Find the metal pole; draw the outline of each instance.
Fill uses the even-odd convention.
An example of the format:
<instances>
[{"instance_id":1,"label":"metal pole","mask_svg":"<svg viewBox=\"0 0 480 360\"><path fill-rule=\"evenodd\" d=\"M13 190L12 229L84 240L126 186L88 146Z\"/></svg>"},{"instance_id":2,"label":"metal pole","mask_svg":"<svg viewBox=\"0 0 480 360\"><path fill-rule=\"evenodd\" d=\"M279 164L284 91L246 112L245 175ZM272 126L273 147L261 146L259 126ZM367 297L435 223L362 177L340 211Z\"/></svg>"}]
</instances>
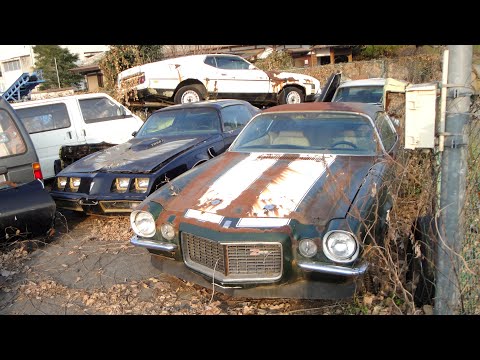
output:
<instances>
[{"instance_id":1,"label":"metal pole","mask_svg":"<svg viewBox=\"0 0 480 360\"><path fill-rule=\"evenodd\" d=\"M460 309L459 256L461 252L464 235L462 210L465 203L467 162L467 145L466 126L468 122L471 102L471 93L472 45L449 45L448 49L450 54L449 59L447 111L445 129L444 151L442 155L441 177L442 177L440 200L439 229L440 237L438 243L436 258L436 288L434 314L458 314Z\"/></svg>"},{"instance_id":2,"label":"metal pole","mask_svg":"<svg viewBox=\"0 0 480 360\"><path fill-rule=\"evenodd\" d=\"M54 59L56 71L57 76L58 86L59 90L61 88L60 83L59 75L58 70L56 59L54 56Z\"/></svg>"}]
</instances>

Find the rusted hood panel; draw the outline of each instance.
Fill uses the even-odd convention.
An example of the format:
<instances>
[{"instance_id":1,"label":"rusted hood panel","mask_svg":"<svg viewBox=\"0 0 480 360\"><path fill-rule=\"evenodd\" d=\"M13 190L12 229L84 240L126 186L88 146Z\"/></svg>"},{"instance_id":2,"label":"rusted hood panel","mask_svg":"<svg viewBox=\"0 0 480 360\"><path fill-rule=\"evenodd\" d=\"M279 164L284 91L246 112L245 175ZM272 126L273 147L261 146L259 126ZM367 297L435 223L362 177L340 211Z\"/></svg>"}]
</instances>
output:
<instances>
[{"instance_id":1,"label":"rusted hood panel","mask_svg":"<svg viewBox=\"0 0 480 360\"><path fill-rule=\"evenodd\" d=\"M135 138L125 143L94 153L75 162L62 171L58 175L75 172L94 172L98 171L111 172L118 172L147 173L153 170L161 164L171 158L208 139L211 135L199 137L165 137Z\"/></svg>"},{"instance_id":2,"label":"rusted hood panel","mask_svg":"<svg viewBox=\"0 0 480 360\"><path fill-rule=\"evenodd\" d=\"M344 217L357 191L375 160L373 157L325 156L320 155L247 154L228 152L218 158L205 164L197 171L182 176L178 181L174 181L152 196L151 200L158 202L167 210L183 213L188 209L197 210L232 218L248 218L255 217L296 219L303 223L321 224L332 218ZM171 189L182 196L172 196Z\"/></svg>"}]
</instances>

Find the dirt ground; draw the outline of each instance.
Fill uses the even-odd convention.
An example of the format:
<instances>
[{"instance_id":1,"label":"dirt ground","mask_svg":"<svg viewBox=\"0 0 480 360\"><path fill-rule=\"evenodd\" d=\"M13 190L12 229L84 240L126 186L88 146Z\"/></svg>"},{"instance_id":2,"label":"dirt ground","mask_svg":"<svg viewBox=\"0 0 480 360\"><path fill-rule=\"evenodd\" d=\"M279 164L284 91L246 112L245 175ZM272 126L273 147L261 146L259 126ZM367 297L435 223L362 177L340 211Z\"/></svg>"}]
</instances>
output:
<instances>
[{"instance_id":1,"label":"dirt ground","mask_svg":"<svg viewBox=\"0 0 480 360\"><path fill-rule=\"evenodd\" d=\"M3 247L0 251L0 314L198 314L207 315L226 314L230 315L299 314L346 314L369 313L353 300L339 302L302 300L233 298L162 273L151 265L148 250L130 245L129 240L133 234L127 216L115 217L86 216L74 212L64 211L57 216L56 233L46 245L38 240L20 241Z\"/></svg>"}]
</instances>

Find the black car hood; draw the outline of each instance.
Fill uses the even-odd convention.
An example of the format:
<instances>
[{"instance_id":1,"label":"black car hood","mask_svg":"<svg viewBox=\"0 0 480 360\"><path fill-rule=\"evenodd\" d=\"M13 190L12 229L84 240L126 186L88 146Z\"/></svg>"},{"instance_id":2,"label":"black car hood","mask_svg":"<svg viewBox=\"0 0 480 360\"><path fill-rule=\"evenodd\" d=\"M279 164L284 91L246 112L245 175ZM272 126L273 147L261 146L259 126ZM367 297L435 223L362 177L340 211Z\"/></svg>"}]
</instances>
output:
<instances>
[{"instance_id":1,"label":"black car hood","mask_svg":"<svg viewBox=\"0 0 480 360\"><path fill-rule=\"evenodd\" d=\"M207 140L213 135L206 135L204 136L189 136L134 138L125 143L117 145L90 155L77 161L61 171L58 175L75 172L118 172L147 173L152 171L161 164L202 142Z\"/></svg>"}]
</instances>

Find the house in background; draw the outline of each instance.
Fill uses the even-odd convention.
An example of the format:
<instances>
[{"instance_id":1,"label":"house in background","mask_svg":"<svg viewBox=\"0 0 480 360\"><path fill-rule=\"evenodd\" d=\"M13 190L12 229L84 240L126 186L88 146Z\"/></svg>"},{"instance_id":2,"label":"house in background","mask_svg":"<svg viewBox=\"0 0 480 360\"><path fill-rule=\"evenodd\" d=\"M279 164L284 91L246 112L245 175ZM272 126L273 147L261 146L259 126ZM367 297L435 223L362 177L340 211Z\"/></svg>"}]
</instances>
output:
<instances>
[{"instance_id":1,"label":"house in background","mask_svg":"<svg viewBox=\"0 0 480 360\"><path fill-rule=\"evenodd\" d=\"M34 71L35 65L35 55L33 49L34 45L0 45L0 93L4 92L7 89L24 73ZM70 52L79 56L79 61L81 62L96 54L102 53L109 50L109 45L60 45L61 47L69 49Z\"/></svg>"},{"instance_id":2,"label":"house in background","mask_svg":"<svg viewBox=\"0 0 480 360\"><path fill-rule=\"evenodd\" d=\"M85 86L85 90L92 92L97 91L104 86L103 81L103 73L98 65L101 60L105 55L104 51L99 53L96 53L86 58L80 63L78 67L70 69L70 71L80 74L84 76Z\"/></svg>"}]
</instances>

